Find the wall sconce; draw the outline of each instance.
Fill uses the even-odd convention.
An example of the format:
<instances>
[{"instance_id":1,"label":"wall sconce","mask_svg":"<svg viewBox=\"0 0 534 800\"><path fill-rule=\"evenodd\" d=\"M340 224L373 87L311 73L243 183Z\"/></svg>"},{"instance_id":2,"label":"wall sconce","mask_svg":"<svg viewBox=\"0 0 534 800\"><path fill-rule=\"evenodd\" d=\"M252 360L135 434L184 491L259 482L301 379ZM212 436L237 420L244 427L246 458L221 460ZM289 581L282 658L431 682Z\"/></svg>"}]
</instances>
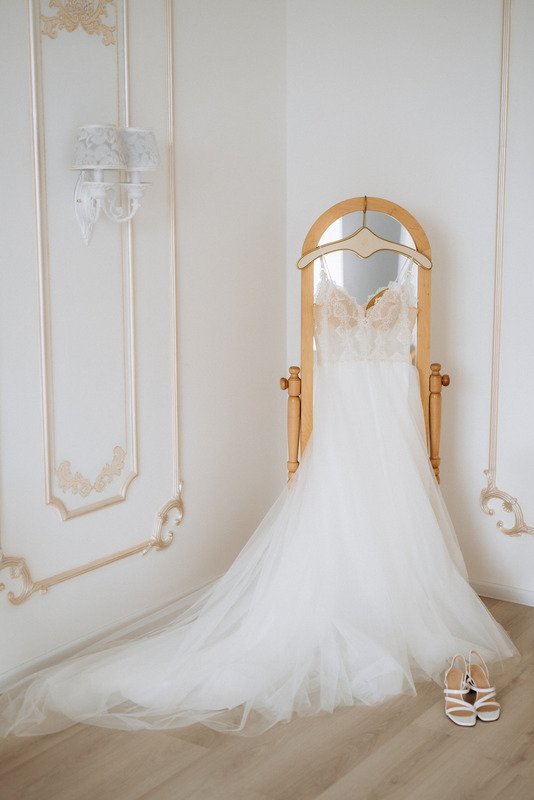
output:
<instances>
[{"instance_id":1,"label":"wall sconce","mask_svg":"<svg viewBox=\"0 0 534 800\"><path fill-rule=\"evenodd\" d=\"M141 182L141 172L158 169L160 158L153 131L137 128L118 128L113 125L87 125L79 128L75 148L73 168L81 171L75 188L74 205L75 215L80 225L84 243L89 244L93 228L102 210L110 220L117 222L127 222L133 218L140 206L145 187L151 184ZM126 182L114 182L106 179L109 170L129 171L130 180Z\"/></svg>"}]
</instances>

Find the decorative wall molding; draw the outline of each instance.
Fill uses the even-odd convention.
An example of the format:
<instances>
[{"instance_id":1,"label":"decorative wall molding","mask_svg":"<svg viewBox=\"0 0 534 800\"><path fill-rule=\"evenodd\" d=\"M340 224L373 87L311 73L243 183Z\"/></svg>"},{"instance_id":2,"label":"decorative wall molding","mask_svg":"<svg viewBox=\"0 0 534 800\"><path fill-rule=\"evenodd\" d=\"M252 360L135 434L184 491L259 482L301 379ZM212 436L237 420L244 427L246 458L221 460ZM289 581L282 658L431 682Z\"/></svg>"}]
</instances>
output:
<instances>
[{"instance_id":1,"label":"decorative wall molding","mask_svg":"<svg viewBox=\"0 0 534 800\"><path fill-rule=\"evenodd\" d=\"M57 38L58 30L64 29L68 32L72 32L81 26L89 34L101 35L103 44L107 46L116 44L115 37L117 26L105 24L101 18L107 16L108 6L114 7L116 12L115 0L63 0L50 0L49 7L57 10L56 16L48 16L41 13L41 33L53 39Z\"/></svg>"},{"instance_id":2,"label":"decorative wall molding","mask_svg":"<svg viewBox=\"0 0 534 800\"><path fill-rule=\"evenodd\" d=\"M180 486L179 493L174 497L157 513L155 522L153 535L147 540L133 546L75 568L58 573L44 579L33 580L26 558L19 556L5 556L0 550L0 571L7 569L12 579L20 581L21 586L18 594L10 589L7 593L8 601L14 605L20 605L36 593L46 594L51 587L65 581L123 559L129 556L140 553L144 555L153 549L159 550L167 548L172 542L183 517L183 505ZM5 584L0 582L0 591L5 590ZM171 520L171 512L175 513Z\"/></svg>"},{"instance_id":3,"label":"decorative wall molding","mask_svg":"<svg viewBox=\"0 0 534 800\"><path fill-rule=\"evenodd\" d=\"M58 509L63 522L125 500L129 486L138 475L136 378L135 327L135 315L133 285L133 260L131 222L118 226L114 233L120 243L122 292L120 300L123 337L123 352L120 359L124 366L125 392L120 395L124 404L122 430L117 432L117 441L124 438L129 464L116 493L88 504L83 502L90 493L88 482L81 480L67 498L60 496L59 492L65 492L60 480L66 478L63 462L56 470L57 413L55 399L59 388L55 386L53 340L52 277L61 270L52 259L51 252L58 251L58 242L51 241L48 207L47 131L43 85L43 72L42 31L39 26L41 0L29 0L32 114L33 124L33 154L38 263L41 354L41 383L44 429L45 481L45 502ZM117 58L112 60L116 74L116 112L118 125L129 126L129 74L127 1L112 0L117 17L114 31L118 31ZM69 6L69 14L78 9L80 24L89 34L96 31L86 29L97 13L92 11L93 3ZM100 2L97 7L102 14L105 6ZM54 4L62 8L68 4ZM79 501L73 504L73 496ZM98 491L103 492L108 484Z\"/></svg>"},{"instance_id":4,"label":"decorative wall molding","mask_svg":"<svg viewBox=\"0 0 534 800\"><path fill-rule=\"evenodd\" d=\"M514 523L511 527L506 528L502 519L496 523L498 528L505 534L512 536L524 533L534 534L534 527L528 526L525 521L521 507L517 499L506 492L498 488L495 483L494 473L489 470L485 470L484 473L487 477L488 485L481 492L480 499L482 510L489 515L494 515L495 511L488 506L488 502L493 499L499 499L502 503L502 508L505 512L513 514L515 518Z\"/></svg>"},{"instance_id":5,"label":"decorative wall molding","mask_svg":"<svg viewBox=\"0 0 534 800\"><path fill-rule=\"evenodd\" d=\"M494 515L496 511L488 505L491 500L501 501L503 511L514 515L514 522L508 529L501 519L496 523L501 532L510 536L517 536L525 533L534 534L534 527L527 525L518 499L497 486L497 453L499 406L503 293L503 265L506 186L506 163L508 123L511 16L511 0L503 0L502 51L498 169L494 281L494 295L492 352L490 422L488 467L484 472L487 479L487 486L482 489L480 496L481 507L485 514Z\"/></svg>"},{"instance_id":6,"label":"decorative wall molding","mask_svg":"<svg viewBox=\"0 0 534 800\"><path fill-rule=\"evenodd\" d=\"M60 463L57 469L58 480L61 488L65 493L71 492L86 497L93 491L100 493L112 482L114 476L120 476L123 468L126 456L126 451L118 445L113 448L113 457L110 463L106 463L93 483L79 472L72 473L70 461L66 460Z\"/></svg>"},{"instance_id":7,"label":"decorative wall molding","mask_svg":"<svg viewBox=\"0 0 534 800\"><path fill-rule=\"evenodd\" d=\"M156 512L152 535L147 539L130 547L78 566L41 579L33 579L26 557L6 555L0 547L0 572L6 570L11 579L20 581L20 591L7 590L7 598L12 605L19 606L36 593L46 594L52 586L136 554L145 555L154 550L166 549L173 541L184 514L182 491L183 484L180 475L179 446L178 370L177 277L175 234L175 191L173 69L173 23L172 0L165 0L167 47L167 85L169 146L168 151L169 231L169 261L171 292L172 352L171 370L173 451L172 497ZM123 7L123 25L127 28L126 3ZM32 21L33 0L29 0L30 16ZM6 589L5 583L0 583L0 592Z\"/></svg>"}]
</instances>

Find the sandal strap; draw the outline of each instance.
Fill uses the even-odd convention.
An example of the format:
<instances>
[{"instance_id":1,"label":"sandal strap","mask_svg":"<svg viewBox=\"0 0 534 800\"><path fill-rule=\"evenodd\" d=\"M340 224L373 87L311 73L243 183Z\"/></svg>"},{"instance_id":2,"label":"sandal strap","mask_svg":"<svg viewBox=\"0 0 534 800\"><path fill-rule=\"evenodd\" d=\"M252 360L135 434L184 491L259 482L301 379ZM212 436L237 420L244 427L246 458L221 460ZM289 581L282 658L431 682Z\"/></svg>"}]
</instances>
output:
<instances>
[{"instance_id":1,"label":"sandal strap","mask_svg":"<svg viewBox=\"0 0 534 800\"><path fill-rule=\"evenodd\" d=\"M464 688L459 690L454 689L450 689L446 686L443 691L445 695L461 695L465 694L470 691L469 690L468 688Z\"/></svg>"},{"instance_id":2,"label":"sandal strap","mask_svg":"<svg viewBox=\"0 0 534 800\"><path fill-rule=\"evenodd\" d=\"M469 672L466 677L466 682L469 688L477 692L495 690L495 686L479 687Z\"/></svg>"},{"instance_id":3,"label":"sandal strap","mask_svg":"<svg viewBox=\"0 0 534 800\"><path fill-rule=\"evenodd\" d=\"M448 711L460 710L464 710L466 708L473 710L475 710L475 706L471 703L462 699L456 698L452 698L457 705L453 707L448 709Z\"/></svg>"},{"instance_id":4,"label":"sandal strap","mask_svg":"<svg viewBox=\"0 0 534 800\"><path fill-rule=\"evenodd\" d=\"M494 686L481 687L477 685L475 681L469 676L467 678L467 685L469 689L478 693L478 694L491 692L494 693L496 692L496 687Z\"/></svg>"},{"instance_id":5,"label":"sandal strap","mask_svg":"<svg viewBox=\"0 0 534 800\"><path fill-rule=\"evenodd\" d=\"M489 671L485 661L478 651L474 650L471 650L468 657L467 666L467 679L470 680L471 678L471 666L478 665L473 662L472 657L473 655L477 657L480 663L478 664L482 669L488 679L489 679Z\"/></svg>"},{"instance_id":6,"label":"sandal strap","mask_svg":"<svg viewBox=\"0 0 534 800\"><path fill-rule=\"evenodd\" d=\"M458 707L454 707L449 709L445 709L445 714L449 717L454 717L456 712L460 711L464 711L465 709ZM462 718L465 719L469 718L468 715L459 715L461 719ZM473 714L476 714L476 710L474 708L473 710Z\"/></svg>"},{"instance_id":7,"label":"sandal strap","mask_svg":"<svg viewBox=\"0 0 534 800\"><path fill-rule=\"evenodd\" d=\"M487 687L474 687L476 692L479 694L485 693L491 693L494 695L496 692L496 687L494 686L491 686Z\"/></svg>"},{"instance_id":8,"label":"sandal strap","mask_svg":"<svg viewBox=\"0 0 534 800\"><path fill-rule=\"evenodd\" d=\"M495 699L496 695L495 689L487 694L479 698L474 702L473 706L477 710L486 706L501 706Z\"/></svg>"},{"instance_id":9,"label":"sandal strap","mask_svg":"<svg viewBox=\"0 0 534 800\"><path fill-rule=\"evenodd\" d=\"M462 653L458 653L451 658L450 663L449 669L455 668L460 668L462 673L466 675L467 669L467 663L465 657ZM461 666L459 667L457 666L457 662L459 662Z\"/></svg>"},{"instance_id":10,"label":"sandal strap","mask_svg":"<svg viewBox=\"0 0 534 800\"><path fill-rule=\"evenodd\" d=\"M500 704L496 701L491 701L487 703L483 703L479 704L475 703L474 708L475 712L487 710L494 711L500 709Z\"/></svg>"}]
</instances>

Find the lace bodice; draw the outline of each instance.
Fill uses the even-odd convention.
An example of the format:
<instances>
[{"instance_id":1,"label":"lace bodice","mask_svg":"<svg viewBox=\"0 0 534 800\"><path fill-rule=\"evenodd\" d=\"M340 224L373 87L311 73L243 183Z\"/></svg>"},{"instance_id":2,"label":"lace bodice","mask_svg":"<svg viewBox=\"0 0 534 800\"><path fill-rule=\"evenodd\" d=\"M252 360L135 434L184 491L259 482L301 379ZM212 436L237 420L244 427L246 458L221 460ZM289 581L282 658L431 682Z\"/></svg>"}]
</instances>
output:
<instances>
[{"instance_id":1,"label":"lace bodice","mask_svg":"<svg viewBox=\"0 0 534 800\"><path fill-rule=\"evenodd\" d=\"M411 275L411 270L407 270L403 278L391 281L371 307L361 304L342 287L336 284L323 269L316 293L314 307L314 328L318 360L318 364L367 360L374 361L400 361L411 362L411 350L412 332L417 313L415 292Z\"/></svg>"}]
</instances>

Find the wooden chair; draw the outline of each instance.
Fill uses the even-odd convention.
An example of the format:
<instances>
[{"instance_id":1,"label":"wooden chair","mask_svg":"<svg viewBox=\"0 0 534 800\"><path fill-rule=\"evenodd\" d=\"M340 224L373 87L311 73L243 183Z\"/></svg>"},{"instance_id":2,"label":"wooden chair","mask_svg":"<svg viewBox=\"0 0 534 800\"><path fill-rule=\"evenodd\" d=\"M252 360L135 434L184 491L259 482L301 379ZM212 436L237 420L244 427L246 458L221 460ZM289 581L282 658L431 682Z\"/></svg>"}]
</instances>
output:
<instances>
[{"instance_id":1,"label":"wooden chair","mask_svg":"<svg viewBox=\"0 0 534 800\"><path fill-rule=\"evenodd\" d=\"M289 368L290 376L280 380L281 389L288 390L288 480L295 473L299 464L299 454L304 452L313 428L313 372L314 364L313 341L314 269L313 262L301 270L301 367L293 366ZM414 357L414 362L419 372L421 399L423 408L429 455L436 477L439 483L441 413L441 389L450 383L449 375L441 375L441 364L430 362L431 270L418 267L418 294L417 339ZM306 254L318 246L322 236L332 223L341 217L351 213L364 211L364 201L367 210L385 213L400 222L410 233L418 251L431 258L430 244L422 227L412 215L401 207L385 199L374 197L359 197L340 202L325 211L312 225L303 243L302 254ZM377 299L371 298L370 305Z\"/></svg>"}]
</instances>

